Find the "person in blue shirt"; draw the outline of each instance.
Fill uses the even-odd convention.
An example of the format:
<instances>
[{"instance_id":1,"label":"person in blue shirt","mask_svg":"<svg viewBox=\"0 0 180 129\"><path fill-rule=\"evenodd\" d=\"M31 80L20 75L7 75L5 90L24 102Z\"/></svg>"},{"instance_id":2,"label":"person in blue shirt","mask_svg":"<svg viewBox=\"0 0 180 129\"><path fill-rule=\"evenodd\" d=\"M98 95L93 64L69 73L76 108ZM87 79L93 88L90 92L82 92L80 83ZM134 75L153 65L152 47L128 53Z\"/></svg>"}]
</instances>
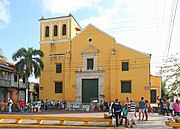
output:
<instances>
[{"instance_id":1,"label":"person in blue shirt","mask_svg":"<svg viewBox=\"0 0 180 129\"><path fill-rule=\"evenodd\" d=\"M122 109L123 115L121 116L120 125L122 125L123 121L124 118L125 120L125 126L127 121L128 108L128 104L125 104L124 108Z\"/></svg>"},{"instance_id":2,"label":"person in blue shirt","mask_svg":"<svg viewBox=\"0 0 180 129\"><path fill-rule=\"evenodd\" d=\"M141 100L139 102L139 119L138 119L140 122L141 118L141 112L142 114L142 122L144 118L145 104L146 106L146 104L144 100L144 97L141 97Z\"/></svg>"}]
</instances>

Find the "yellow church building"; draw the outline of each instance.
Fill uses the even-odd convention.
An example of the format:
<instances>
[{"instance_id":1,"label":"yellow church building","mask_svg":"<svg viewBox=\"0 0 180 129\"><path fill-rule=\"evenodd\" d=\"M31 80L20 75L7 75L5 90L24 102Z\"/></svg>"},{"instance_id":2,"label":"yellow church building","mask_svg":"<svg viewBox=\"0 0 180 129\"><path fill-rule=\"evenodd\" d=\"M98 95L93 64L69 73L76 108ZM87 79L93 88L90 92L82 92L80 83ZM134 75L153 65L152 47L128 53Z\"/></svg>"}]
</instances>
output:
<instances>
[{"instance_id":1,"label":"yellow church building","mask_svg":"<svg viewBox=\"0 0 180 129\"><path fill-rule=\"evenodd\" d=\"M94 99L101 99L110 102L117 98L118 98L120 102L124 102L126 97L132 98L135 102L138 102L142 96L150 102L156 103L156 96L160 96L161 78L152 76L150 74L150 63L151 55L138 51L116 42L115 38L113 37L91 24L87 25L83 30L74 17L71 14L67 16L50 18L40 18L40 48L44 53L45 56L42 59L44 63L44 69L41 74L40 81L40 99L57 100L64 100L71 102L90 103Z\"/></svg>"}]
</instances>

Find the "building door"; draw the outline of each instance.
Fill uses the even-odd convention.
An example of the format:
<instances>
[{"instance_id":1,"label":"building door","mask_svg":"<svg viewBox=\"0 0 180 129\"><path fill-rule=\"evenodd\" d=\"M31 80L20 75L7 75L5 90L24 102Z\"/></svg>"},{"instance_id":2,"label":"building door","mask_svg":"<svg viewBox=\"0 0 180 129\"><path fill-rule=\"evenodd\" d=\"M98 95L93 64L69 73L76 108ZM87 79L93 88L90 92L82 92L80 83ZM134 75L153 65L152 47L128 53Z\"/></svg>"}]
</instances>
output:
<instances>
[{"instance_id":1,"label":"building door","mask_svg":"<svg viewBox=\"0 0 180 129\"><path fill-rule=\"evenodd\" d=\"M156 90L150 90L151 99L151 103L156 103L156 99L157 95Z\"/></svg>"},{"instance_id":2,"label":"building door","mask_svg":"<svg viewBox=\"0 0 180 129\"><path fill-rule=\"evenodd\" d=\"M91 98L98 98L98 79L82 79L82 103L91 103Z\"/></svg>"}]
</instances>

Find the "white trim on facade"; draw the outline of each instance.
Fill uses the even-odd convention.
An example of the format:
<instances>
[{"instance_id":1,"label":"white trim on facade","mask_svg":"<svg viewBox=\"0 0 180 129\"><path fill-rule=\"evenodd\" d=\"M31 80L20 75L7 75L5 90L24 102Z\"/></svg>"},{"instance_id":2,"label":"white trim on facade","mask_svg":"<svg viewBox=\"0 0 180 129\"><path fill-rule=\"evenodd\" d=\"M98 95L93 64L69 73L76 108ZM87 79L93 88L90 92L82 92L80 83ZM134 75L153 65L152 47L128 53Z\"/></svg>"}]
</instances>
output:
<instances>
[{"instance_id":1,"label":"white trim on facade","mask_svg":"<svg viewBox=\"0 0 180 129\"><path fill-rule=\"evenodd\" d=\"M49 58L52 57L50 58L55 57L64 57L66 55L49 55L51 56L46 56L42 58Z\"/></svg>"},{"instance_id":2,"label":"white trim on facade","mask_svg":"<svg viewBox=\"0 0 180 129\"><path fill-rule=\"evenodd\" d=\"M68 39L70 36L70 20L68 20L68 30L67 28L68 32Z\"/></svg>"},{"instance_id":3,"label":"white trim on facade","mask_svg":"<svg viewBox=\"0 0 180 129\"><path fill-rule=\"evenodd\" d=\"M103 94L104 94L104 75L103 71L97 71L95 72L76 72L76 102L80 102L81 104L82 100L82 79L93 79L97 78L98 80L98 97Z\"/></svg>"},{"instance_id":4,"label":"white trim on facade","mask_svg":"<svg viewBox=\"0 0 180 129\"><path fill-rule=\"evenodd\" d=\"M59 22L58 28L58 32L59 40L61 37L61 32L60 34L61 30L61 22Z\"/></svg>"},{"instance_id":5,"label":"white trim on facade","mask_svg":"<svg viewBox=\"0 0 180 129\"><path fill-rule=\"evenodd\" d=\"M90 53L98 53L100 51L98 49L91 45L89 45L89 46L82 50L81 54L86 54L91 52L85 52L89 49L93 49L95 51Z\"/></svg>"},{"instance_id":6,"label":"white trim on facade","mask_svg":"<svg viewBox=\"0 0 180 129\"><path fill-rule=\"evenodd\" d=\"M159 88L150 88L150 90L157 90Z\"/></svg>"},{"instance_id":7,"label":"white trim on facade","mask_svg":"<svg viewBox=\"0 0 180 129\"><path fill-rule=\"evenodd\" d=\"M82 71L91 71L87 69L87 59L93 59L94 64L92 65L94 66L92 70L92 71L97 70L98 70L98 54L99 50L93 46L91 45L90 44L87 48L83 49L82 53L81 51L83 61L82 59ZM89 49L93 49L93 51L91 52L87 52L88 50Z\"/></svg>"},{"instance_id":8,"label":"white trim on facade","mask_svg":"<svg viewBox=\"0 0 180 129\"><path fill-rule=\"evenodd\" d=\"M67 39L60 39L62 40L58 40L52 41L53 40L49 41L41 41L40 44L53 43L63 42L67 42L69 40Z\"/></svg>"},{"instance_id":9,"label":"white trim on facade","mask_svg":"<svg viewBox=\"0 0 180 129\"><path fill-rule=\"evenodd\" d=\"M62 18L50 19L40 20L40 23L47 22L62 21L65 20L70 20L71 18L72 17L68 17L66 18Z\"/></svg>"},{"instance_id":10,"label":"white trim on facade","mask_svg":"<svg viewBox=\"0 0 180 129\"><path fill-rule=\"evenodd\" d=\"M82 55L84 56L81 58L83 58L82 71L91 71L98 70L98 66L97 62L98 58L98 54L96 53L87 53ZM88 70L87 67L87 59L93 59L94 61L93 60L94 64L93 65L93 69L92 70Z\"/></svg>"},{"instance_id":11,"label":"white trim on facade","mask_svg":"<svg viewBox=\"0 0 180 129\"><path fill-rule=\"evenodd\" d=\"M52 40L52 27L53 29L52 25L52 21L50 24L50 40Z\"/></svg>"},{"instance_id":12,"label":"white trim on facade","mask_svg":"<svg viewBox=\"0 0 180 129\"><path fill-rule=\"evenodd\" d=\"M42 24L42 31L41 29L42 33L42 41L44 41L44 32L45 34L44 29L44 24Z\"/></svg>"}]
</instances>

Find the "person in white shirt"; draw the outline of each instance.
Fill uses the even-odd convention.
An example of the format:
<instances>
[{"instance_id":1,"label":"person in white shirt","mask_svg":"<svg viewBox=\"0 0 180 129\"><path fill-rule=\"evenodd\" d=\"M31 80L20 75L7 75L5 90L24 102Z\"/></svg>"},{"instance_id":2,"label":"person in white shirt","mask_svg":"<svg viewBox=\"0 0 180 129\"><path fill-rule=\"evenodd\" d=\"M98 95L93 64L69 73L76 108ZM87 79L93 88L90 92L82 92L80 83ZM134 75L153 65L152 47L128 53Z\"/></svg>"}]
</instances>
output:
<instances>
[{"instance_id":1,"label":"person in white shirt","mask_svg":"<svg viewBox=\"0 0 180 129\"><path fill-rule=\"evenodd\" d=\"M12 107L13 103L12 99L9 98L8 101L9 113L12 113Z\"/></svg>"}]
</instances>

